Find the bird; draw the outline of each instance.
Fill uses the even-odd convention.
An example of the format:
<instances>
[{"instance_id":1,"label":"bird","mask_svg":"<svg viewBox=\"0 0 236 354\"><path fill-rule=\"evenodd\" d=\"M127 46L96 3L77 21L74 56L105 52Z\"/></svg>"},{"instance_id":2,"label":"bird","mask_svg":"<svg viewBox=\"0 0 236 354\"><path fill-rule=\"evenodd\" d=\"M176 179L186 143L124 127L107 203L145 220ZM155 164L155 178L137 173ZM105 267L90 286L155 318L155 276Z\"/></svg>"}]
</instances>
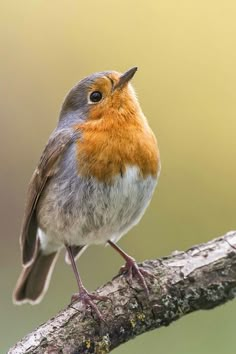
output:
<instances>
[{"instance_id":1,"label":"bird","mask_svg":"<svg viewBox=\"0 0 236 354\"><path fill-rule=\"evenodd\" d=\"M81 300L85 308L91 307L102 320L102 315L94 300L107 300L107 297L91 293L84 287L77 267L76 260L88 246L95 244L109 245L119 253L125 261L122 273L138 279L148 294L147 283L145 279L147 272L129 255L116 244L121 237L140 221L153 195L160 172L160 154L156 138L141 108L131 81L137 70L136 66L122 74L116 71L104 71L95 73L79 81L67 94L62 104L57 126L50 136L29 184L20 237L20 244L23 268L13 293L13 300L15 304L29 303L36 304L40 302L47 291L54 266L60 252L64 248L66 253L65 258L66 262L71 265L74 272L79 291L72 296L72 302Z\"/></svg>"}]
</instances>

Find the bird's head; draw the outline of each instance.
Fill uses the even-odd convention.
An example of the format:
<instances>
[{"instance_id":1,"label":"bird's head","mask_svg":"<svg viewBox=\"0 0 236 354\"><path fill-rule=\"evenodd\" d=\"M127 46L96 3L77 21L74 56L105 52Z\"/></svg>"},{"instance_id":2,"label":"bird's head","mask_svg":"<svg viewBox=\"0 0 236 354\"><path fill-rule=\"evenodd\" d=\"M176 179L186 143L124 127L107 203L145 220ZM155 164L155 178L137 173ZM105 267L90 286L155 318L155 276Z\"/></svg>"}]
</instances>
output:
<instances>
[{"instance_id":1,"label":"bird's head","mask_svg":"<svg viewBox=\"0 0 236 354\"><path fill-rule=\"evenodd\" d=\"M83 79L79 82L70 90L65 99L61 109L60 120L62 120L67 116L77 116L84 121L89 120L109 119L110 118L114 119L119 117L128 118L140 111L140 107L133 88L130 83L130 82L137 70L137 67L133 67L123 74L113 71L100 72L91 75Z\"/></svg>"}]
</instances>

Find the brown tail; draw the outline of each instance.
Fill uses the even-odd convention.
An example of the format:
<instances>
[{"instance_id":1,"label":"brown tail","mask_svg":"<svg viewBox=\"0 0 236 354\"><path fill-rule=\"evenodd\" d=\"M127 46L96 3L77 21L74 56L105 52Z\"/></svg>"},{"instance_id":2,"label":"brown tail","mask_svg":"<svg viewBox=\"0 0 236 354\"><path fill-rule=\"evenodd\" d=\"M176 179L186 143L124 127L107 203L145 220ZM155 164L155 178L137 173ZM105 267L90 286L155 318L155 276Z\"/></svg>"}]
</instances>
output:
<instances>
[{"instance_id":1,"label":"brown tail","mask_svg":"<svg viewBox=\"0 0 236 354\"><path fill-rule=\"evenodd\" d=\"M55 252L48 255L43 255L42 251L38 250L37 254L33 262L30 266L24 268L17 282L16 287L13 294L13 302L16 304L28 303L35 304L39 303L42 299L48 288L52 272L59 252Z\"/></svg>"}]
</instances>

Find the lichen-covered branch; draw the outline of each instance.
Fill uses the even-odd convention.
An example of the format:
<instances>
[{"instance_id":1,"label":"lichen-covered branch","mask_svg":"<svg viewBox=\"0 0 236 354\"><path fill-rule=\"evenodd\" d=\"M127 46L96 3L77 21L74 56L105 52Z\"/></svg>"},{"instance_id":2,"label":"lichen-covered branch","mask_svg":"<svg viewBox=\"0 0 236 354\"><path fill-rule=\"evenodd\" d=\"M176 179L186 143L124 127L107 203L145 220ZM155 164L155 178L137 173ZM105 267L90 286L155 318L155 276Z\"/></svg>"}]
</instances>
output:
<instances>
[{"instance_id":1,"label":"lichen-covered branch","mask_svg":"<svg viewBox=\"0 0 236 354\"><path fill-rule=\"evenodd\" d=\"M91 311L87 311L86 316L83 315L81 304L77 303L68 307L33 332L29 334L9 350L8 354L34 354L38 353L49 354L109 353L114 348L136 336L150 330L168 325L172 322L187 314L200 309L211 309L232 299L236 296L236 230L207 243L195 246L185 252L174 252L171 256L156 260L145 261L141 265L155 276L146 278L150 291L149 299L139 284L134 281L130 284L125 276L119 275L102 287L97 290L98 294L109 296L111 301L98 303L99 308L107 322L99 322Z\"/></svg>"}]
</instances>

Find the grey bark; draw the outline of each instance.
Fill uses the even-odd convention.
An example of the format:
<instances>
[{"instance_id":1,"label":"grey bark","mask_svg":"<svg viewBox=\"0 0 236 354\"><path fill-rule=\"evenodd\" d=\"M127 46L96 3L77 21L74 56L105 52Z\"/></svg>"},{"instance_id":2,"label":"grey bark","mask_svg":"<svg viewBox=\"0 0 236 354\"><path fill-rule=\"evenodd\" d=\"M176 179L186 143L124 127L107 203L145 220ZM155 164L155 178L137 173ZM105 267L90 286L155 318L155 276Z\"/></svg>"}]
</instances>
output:
<instances>
[{"instance_id":1,"label":"grey bark","mask_svg":"<svg viewBox=\"0 0 236 354\"><path fill-rule=\"evenodd\" d=\"M111 302L99 302L98 306L107 323L99 322L94 314L88 310L85 316L80 302L69 306L47 322L25 337L9 350L7 354L33 354L37 353L50 354L108 353L121 344L147 331L168 325L172 322L187 314L200 309L211 309L232 299L236 296L236 231L232 231L221 237L206 243L195 246L185 252L174 252L171 256L160 259L145 261L139 265L156 277L145 277L150 291L149 299L134 278L131 283L124 275L119 275L96 291L99 294L111 297Z\"/></svg>"}]
</instances>

